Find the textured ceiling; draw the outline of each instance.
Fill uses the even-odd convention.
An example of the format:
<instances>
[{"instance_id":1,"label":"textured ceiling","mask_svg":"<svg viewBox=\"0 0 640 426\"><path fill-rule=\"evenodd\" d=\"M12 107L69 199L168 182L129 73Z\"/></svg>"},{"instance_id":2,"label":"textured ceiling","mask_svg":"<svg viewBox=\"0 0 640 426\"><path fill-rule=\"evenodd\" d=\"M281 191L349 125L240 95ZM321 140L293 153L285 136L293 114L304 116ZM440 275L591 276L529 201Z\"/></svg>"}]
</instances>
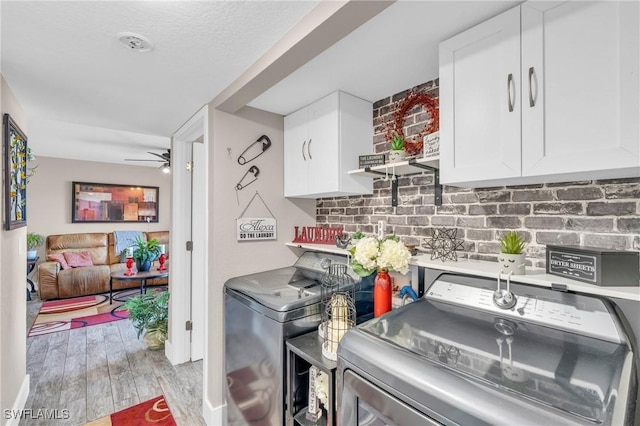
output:
<instances>
[{"instance_id":1,"label":"textured ceiling","mask_svg":"<svg viewBox=\"0 0 640 426\"><path fill-rule=\"evenodd\" d=\"M169 147L170 137L188 118L216 96L255 62L319 3L315 1L267 1L2 1L1 26L1 71L29 116L29 142L37 155L122 163L124 158L152 158L145 151L161 152ZM285 115L337 89L374 101L438 76L438 42L517 4L521 1L398 1L252 101L251 106ZM139 33L151 39L156 48L150 53L131 52L118 42L116 34L124 31ZM154 162L138 164L156 166Z\"/></svg>"},{"instance_id":2,"label":"textured ceiling","mask_svg":"<svg viewBox=\"0 0 640 426\"><path fill-rule=\"evenodd\" d=\"M2 1L2 73L29 116L29 142L38 155L70 158L70 151L87 151L103 161L111 154L107 148L115 139L120 141L116 159L137 155L126 150L139 142L138 156L156 144L158 151L169 146L169 138L185 121L244 71L316 5L317 1L125 1ZM151 53L138 53L127 50L117 39L116 34L125 30L139 33L151 39L155 47ZM94 127L92 141L86 140L87 126ZM86 149L81 143L99 144L99 149ZM118 140L117 131L125 131ZM135 134L142 134L138 142Z\"/></svg>"}]
</instances>

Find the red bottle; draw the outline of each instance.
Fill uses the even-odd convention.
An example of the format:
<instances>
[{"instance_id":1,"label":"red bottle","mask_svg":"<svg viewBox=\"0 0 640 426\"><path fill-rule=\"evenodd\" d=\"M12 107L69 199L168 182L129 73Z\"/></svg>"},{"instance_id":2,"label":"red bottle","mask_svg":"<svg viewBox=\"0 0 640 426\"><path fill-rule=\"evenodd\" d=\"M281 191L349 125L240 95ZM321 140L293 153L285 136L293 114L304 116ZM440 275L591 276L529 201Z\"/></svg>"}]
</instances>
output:
<instances>
[{"instance_id":1,"label":"red bottle","mask_svg":"<svg viewBox=\"0 0 640 426\"><path fill-rule=\"evenodd\" d=\"M391 278L387 270L379 270L374 281L374 317L378 317L392 310L392 287Z\"/></svg>"}]
</instances>

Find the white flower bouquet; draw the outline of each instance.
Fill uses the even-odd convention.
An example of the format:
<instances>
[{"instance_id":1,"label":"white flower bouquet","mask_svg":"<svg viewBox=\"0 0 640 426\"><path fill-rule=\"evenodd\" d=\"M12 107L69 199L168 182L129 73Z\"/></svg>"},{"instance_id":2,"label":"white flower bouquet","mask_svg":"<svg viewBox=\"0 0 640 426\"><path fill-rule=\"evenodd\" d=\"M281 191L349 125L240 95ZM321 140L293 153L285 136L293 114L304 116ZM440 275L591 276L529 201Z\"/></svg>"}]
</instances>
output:
<instances>
[{"instance_id":1,"label":"white flower bouquet","mask_svg":"<svg viewBox=\"0 0 640 426\"><path fill-rule=\"evenodd\" d=\"M354 272L360 276L365 277L371 275L374 271L384 269L390 271L395 270L405 275L409 270L409 261L411 257L411 253L404 244L400 242L397 236L393 235L380 240L373 237L365 237L360 239L350 250L352 257L352 261L350 265Z\"/></svg>"}]
</instances>

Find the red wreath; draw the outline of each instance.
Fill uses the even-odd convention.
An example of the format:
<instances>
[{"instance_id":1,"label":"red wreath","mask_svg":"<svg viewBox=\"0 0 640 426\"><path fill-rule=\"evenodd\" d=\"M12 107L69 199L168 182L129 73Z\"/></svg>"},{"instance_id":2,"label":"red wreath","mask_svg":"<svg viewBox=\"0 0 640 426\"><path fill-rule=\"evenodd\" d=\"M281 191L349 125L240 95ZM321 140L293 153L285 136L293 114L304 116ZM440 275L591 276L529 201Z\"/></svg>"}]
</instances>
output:
<instances>
[{"instance_id":1,"label":"red wreath","mask_svg":"<svg viewBox=\"0 0 640 426\"><path fill-rule=\"evenodd\" d=\"M423 136L438 131L439 127L439 102L427 93L411 90L403 100L395 102L395 108L390 121L382 122L382 128L385 136L385 140L390 143L396 136L402 136L404 140L404 150L410 155L416 155L423 149ZM404 122L406 117L412 113L415 107L421 105L429 115L429 119L422 130L417 135L409 136L404 136Z\"/></svg>"}]
</instances>

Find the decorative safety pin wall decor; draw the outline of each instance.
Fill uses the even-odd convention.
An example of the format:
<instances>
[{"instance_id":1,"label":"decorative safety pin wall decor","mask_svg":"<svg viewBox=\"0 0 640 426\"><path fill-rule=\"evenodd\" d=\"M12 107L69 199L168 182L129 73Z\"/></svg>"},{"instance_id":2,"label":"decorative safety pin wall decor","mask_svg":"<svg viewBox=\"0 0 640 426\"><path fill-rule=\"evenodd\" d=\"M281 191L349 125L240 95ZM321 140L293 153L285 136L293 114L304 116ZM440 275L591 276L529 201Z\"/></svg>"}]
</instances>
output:
<instances>
[{"instance_id":1,"label":"decorative safety pin wall decor","mask_svg":"<svg viewBox=\"0 0 640 426\"><path fill-rule=\"evenodd\" d=\"M268 136L263 135L253 143L246 148L240 155L237 160L240 165L243 165L247 163L252 161L264 153L265 151L269 149L272 143ZM258 144L260 144L260 151L256 155L249 159L245 159L245 154Z\"/></svg>"},{"instance_id":2,"label":"decorative safety pin wall decor","mask_svg":"<svg viewBox=\"0 0 640 426\"><path fill-rule=\"evenodd\" d=\"M241 190L245 188L252 183L256 181L258 176L260 172L259 168L256 166L251 166L236 185L236 189L237 191ZM253 175L253 179L247 182L247 177L251 174Z\"/></svg>"}]
</instances>

